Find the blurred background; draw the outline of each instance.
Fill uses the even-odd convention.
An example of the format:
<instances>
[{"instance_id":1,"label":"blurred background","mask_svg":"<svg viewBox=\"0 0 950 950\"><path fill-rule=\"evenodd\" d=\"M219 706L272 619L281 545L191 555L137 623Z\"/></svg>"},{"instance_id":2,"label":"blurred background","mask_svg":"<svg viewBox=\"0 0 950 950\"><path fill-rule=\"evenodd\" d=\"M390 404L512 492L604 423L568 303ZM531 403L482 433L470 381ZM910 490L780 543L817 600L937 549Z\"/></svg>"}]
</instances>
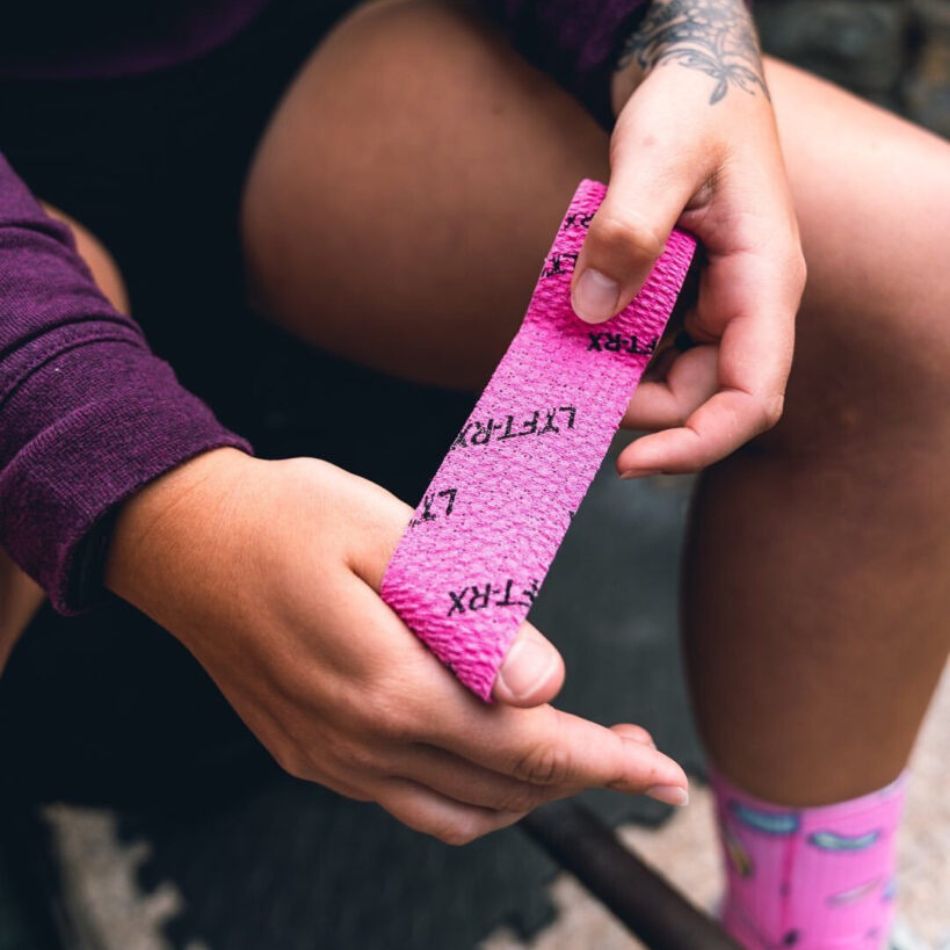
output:
<instances>
[{"instance_id":1,"label":"blurred background","mask_svg":"<svg viewBox=\"0 0 950 950\"><path fill-rule=\"evenodd\" d=\"M66 803L5 802L0 827L0 950L169 950L260 950L409 948L413 950L619 948L636 946L606 913L514 828L458 851L405 831L379 810L267 772L240 794L191 796L190 776L178 775L168 810ZM690 480L662 478L631 484L617 482L609 459L578 516L532 617L562 649L570 672L562 705L595 719L641 721L660 744L700 779L704 769L683 692L675 630L676 576ZM950 135L950 0L769 0L756 5L765 49L827 77L944 135ZM918 747L902 852L904 912L925 948L950 948L950 755L950 685L945 681ZM690 809L673 817L663 805L605 794L591 797L593 807L702 906L713 906L719 886L708 798L697 780ZM255 382L267 426L303 434L323 399L344 402L324 361L270 332ZM468 400L453 396L433 427L430 451L436 458L468 408ZM400 385L360 371L347 385L370 401L391 395ZM96 673L96 689L108 690L108 674ZM418 490L410 479L404 493L413 500ZM421 489L429 471L419 471L416 481Z\"/></svg>"}]
</instances>

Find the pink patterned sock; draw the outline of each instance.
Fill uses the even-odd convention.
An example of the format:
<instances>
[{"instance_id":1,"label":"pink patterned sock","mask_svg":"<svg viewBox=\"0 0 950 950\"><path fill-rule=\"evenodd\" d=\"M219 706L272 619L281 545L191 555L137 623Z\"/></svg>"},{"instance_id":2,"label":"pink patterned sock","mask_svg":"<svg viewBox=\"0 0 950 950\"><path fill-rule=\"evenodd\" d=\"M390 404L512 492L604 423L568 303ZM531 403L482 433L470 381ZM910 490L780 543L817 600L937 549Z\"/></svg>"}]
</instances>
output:
<instances>
[{"instance_id":1,"label":"pink patterned sock","mask_svg":"<svg viewBox=\"0 0 950 950\"><path fill-rule=\"evenodd\" d=\"M711 782L716 801L718 826L727 872L727 891L722 912L725 929L748 950L847 950L881 950L886 944L894 910L895 840L904 801L906 773L884 789L844 802L819 807L793 808L763 802L732 786L723 776L713 772Z\"/></svg>"}]
</instances>

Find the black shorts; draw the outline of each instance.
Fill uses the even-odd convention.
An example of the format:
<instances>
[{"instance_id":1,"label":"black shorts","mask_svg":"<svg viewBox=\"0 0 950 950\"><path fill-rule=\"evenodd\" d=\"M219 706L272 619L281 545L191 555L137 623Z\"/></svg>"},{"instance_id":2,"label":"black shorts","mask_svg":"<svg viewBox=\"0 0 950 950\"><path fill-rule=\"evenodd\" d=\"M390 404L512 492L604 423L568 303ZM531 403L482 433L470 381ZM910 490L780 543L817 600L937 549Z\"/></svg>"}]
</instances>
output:
<instances>
[{"instance_id":1,"label":"black shorts","mask_svg":"<svg viewBox=\"0 0 950 950\"><path fill-rule=\"evenodd\" d=\"M316 455L367 476L415 503L471 405L472 397L404 383L316 352L267 325L246 307L237 223L241 190L256 145L287 84L323 35L353 4L344 0L277 0L233 41L197 61L135 78L69 81L0 81L0 148L35 194L71 215L92 231L114 255L127 284L134 314L157 352L174 366L183 384L209 402L225 423L249 438L261 456ZM172 637L119 600L79 618L64 619L45 606L20 641L0 682L0 788L36 800L56 799L129 805L173 802L180 789L190 799L237 786L236 776L269 768L269 761L195 662Z\"/></svg>"}]
</instances>

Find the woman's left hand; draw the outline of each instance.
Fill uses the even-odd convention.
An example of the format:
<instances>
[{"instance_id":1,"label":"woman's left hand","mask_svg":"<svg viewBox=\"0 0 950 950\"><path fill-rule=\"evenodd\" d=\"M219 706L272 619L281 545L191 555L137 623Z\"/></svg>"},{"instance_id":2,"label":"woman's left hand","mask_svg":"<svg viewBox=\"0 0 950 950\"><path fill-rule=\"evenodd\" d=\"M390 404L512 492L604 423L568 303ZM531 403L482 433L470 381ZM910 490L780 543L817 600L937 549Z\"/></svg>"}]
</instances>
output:
<instances>
[{"instance_id":1,"label":"woman's left hand","mask_svg":"<svg viewBox=\"0 0 950 950\"><path fill-rule=\"evenodd\" d=\"M588 322L599 323L617 313L635 296L662 250L672 228L678 225L698 236L708 259L701 276L698 303L685 317L685 330L697 345L664 364L663 378L644 382L632 400L625 421L629 427L657 430L631 443L618 458L617 467L624 476L695 471L724 457L779 420L793 352L794 321L806 278L798 230L753 25L742 0L653 0L646 18L628 43L613 88L617 120L611 142L611 177L606 197L593 221L574 274L573 299L576 313Z\"/></svg>"}]
</instances>

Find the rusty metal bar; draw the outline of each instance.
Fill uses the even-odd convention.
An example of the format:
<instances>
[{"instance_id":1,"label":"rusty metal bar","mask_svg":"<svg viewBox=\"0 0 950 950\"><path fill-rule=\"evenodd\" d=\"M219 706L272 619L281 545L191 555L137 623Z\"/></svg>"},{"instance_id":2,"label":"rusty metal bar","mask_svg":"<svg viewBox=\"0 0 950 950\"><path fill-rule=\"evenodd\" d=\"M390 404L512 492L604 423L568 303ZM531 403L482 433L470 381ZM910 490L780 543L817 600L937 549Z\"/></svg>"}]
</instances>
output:
<instances>
[{"instance_id":1,"label":"rusty metal bar","mask_svg":"<svg viewBox=\"0 0 950 950\"><path fill-rule=\"evenodd\" d=\"M571 800L543 806L521 821L521 828L562 867L571 873L637 937L652 950L741 950L738 944L725 934L716 922L693 905L660 875L624 846L612 829L587 808Z\"/></svg>"}]
</instances>

